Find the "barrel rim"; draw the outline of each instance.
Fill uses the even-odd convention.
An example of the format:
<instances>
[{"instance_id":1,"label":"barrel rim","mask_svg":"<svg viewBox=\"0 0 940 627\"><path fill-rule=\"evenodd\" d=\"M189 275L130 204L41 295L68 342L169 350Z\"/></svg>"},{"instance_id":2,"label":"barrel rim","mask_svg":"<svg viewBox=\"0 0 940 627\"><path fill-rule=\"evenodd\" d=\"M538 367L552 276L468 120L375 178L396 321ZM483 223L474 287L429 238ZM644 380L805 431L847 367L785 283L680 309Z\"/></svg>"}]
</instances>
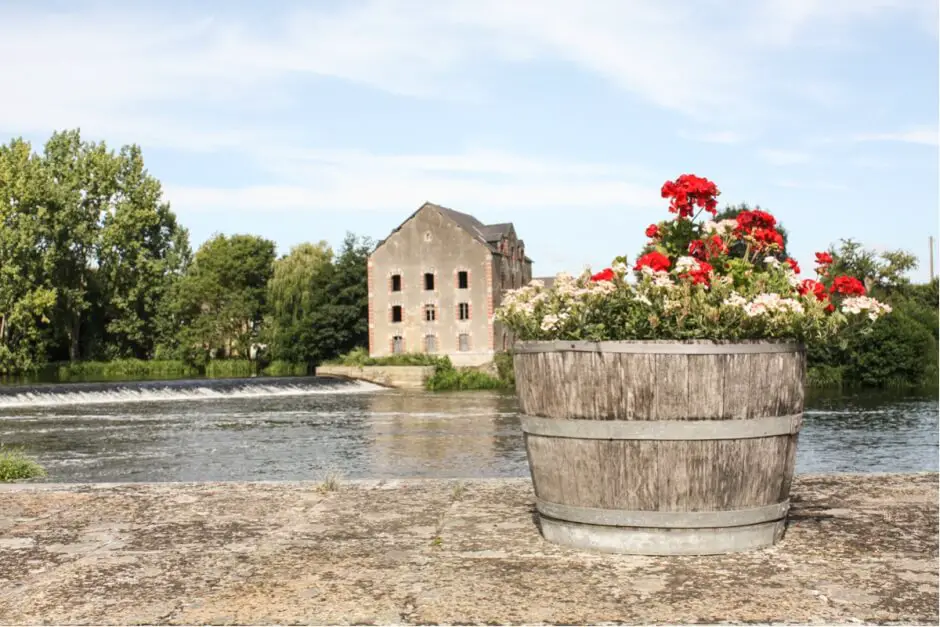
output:
<instances>
[{"instance_id":1,"label":"barrel rim","mask_svg":"<svg viewBox=\"0 0 940 627\"><path fill-rule=\"evenodd\" d=\"M757 417L742 419L654 420L604 420L571 418L560 419L537 416L523 415L520 420L523 433L529 436L538 436L574 439L680 441L705 440L736 440L795 435L801 431L803 412L795 414Z\"/></svg>"},{"instance_id":2,"label":"barrel rim","mask_svg":"<svg viewBox=\"0 0 940 627\"><path fill-rule=\"evenodd\" d=\"M617 340L596 342L579 340L537 340L518 342L512 347L515 353L579 352L598 353L649 354L677 354L694 355L801 353L805 352L805 345L799 342L766 340Z\"/></svg>"}]
</instances>

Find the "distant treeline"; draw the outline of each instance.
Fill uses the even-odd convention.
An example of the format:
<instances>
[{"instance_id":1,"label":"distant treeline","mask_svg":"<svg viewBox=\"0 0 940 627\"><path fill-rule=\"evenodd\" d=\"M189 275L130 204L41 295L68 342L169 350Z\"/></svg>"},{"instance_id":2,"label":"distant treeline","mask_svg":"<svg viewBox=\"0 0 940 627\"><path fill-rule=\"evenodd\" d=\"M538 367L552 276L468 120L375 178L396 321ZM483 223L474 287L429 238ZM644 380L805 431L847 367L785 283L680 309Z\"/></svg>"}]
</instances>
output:
<instances>
[{"instance_id":1,"label":"distant treeline","mask_svg":"<svg viewBox=\"0 0 940 627\"><path fill-rule=\"evenodd\" d=\"M296 374L367 344L367 258L374 244L350 233L336 252L324 241L297 245L286 255L277 259L274 242L254 235L217 235L192 252L188 234L162 197L161 184L147 172L137 145L110 151L104 143L85 142L77 130L53 134L39 155L21 138L0 147L0 375L36 372L54 363L61 376L142 376L172 373L184 375ZM809 346L809 381L813 385L938 386L938 281L925 285L910 284L905 275L917 265L914 256L900 250L876 255L850 240L830 250L835 260L832 271L862 277L871 294L894 305L894 313L877 322L871 334L850 333L831 344ZM743 206L727 208L721 217L734 216Z\"/></svg>"},{"instance_id":2,"label":"distant treeline","mask_svg":"<svg viewBox=\"0 0 940 627\"><path fill-rule=\"evenodd\" d=\"M162 197L161 184L146 171L140 149L132 145L113 152L104 143L84 142L77 130L53 134L39 155L21 138L0 147L0 374L32 373L53 362L70 362L67 375L100 368L79 365L90 360L114 363L112 375L142 369L137 360L159 360L172 370L176 361L200 372L228 369L208 366L212 360L227 358L275 360L278 372L297 372L297 365L314 364L367 342L366 262L372 243L350 234L336 253L324 242L297 245L284 258L276 259L274 242L253 235L215 236L192 254L188 234Z\"/></svg>"}]
</instances>

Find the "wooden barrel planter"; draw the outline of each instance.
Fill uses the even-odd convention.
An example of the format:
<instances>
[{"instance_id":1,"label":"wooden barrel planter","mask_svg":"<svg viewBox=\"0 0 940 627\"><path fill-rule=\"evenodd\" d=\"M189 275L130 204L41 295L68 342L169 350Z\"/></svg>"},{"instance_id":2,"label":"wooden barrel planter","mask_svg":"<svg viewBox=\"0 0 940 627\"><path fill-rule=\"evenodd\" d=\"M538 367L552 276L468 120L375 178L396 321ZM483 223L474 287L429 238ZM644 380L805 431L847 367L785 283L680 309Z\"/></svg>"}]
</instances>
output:
<instances>
[{"instance_id":1,"label":"wooden barrel planter","mask_svg":"<svg viewBox=\"0 0 940 627\"><path fill-rule=\"evenodd\" d=\"M805 354L802 345L770 342L652 341L576 342L525 342L516 346L514 360L516 388L523 416L522 425L543 536L550 541L582 549L646 555L713 554L753 549L774 544L783 535L804 399Z\"/></svg>"}]
</instances>

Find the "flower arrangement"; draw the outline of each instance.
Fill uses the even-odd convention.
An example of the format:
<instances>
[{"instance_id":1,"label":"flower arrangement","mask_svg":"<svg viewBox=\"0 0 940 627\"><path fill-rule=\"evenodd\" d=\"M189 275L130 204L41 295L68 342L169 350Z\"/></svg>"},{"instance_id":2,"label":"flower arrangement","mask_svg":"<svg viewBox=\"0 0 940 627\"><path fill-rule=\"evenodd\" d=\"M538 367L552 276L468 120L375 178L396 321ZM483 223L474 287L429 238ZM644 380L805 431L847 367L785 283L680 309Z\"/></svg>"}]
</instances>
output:
<instances>
[{"instance_id":1,"label":"flower arrangement","mask_svg":"<svg viewBox=\"0 0 940 627\"><path fill-rule=\"evenodd\" d=\"M826 252L816 253L815 279L801 278L798 263L784 255L784 239L772 214L759 210L742 210L734 219L716 220L718 187L707 179L688 174L663 184L662 197L670 199L669 210L675 217L649 226L645 232L650 241L631 270L625 257L617 257L609 267L593 275L589 269L577 277L561 272L549 288L538 280L506 294L495 316L521 340L650 340L710 339L714 340L763 339L810 341L833 336L851 324L869 324L891 311L891 307L866 295L865 285L853 276L831 276L832 257ZM697 220L704 213L708 219Z\"/></svg>"}]
</instances>

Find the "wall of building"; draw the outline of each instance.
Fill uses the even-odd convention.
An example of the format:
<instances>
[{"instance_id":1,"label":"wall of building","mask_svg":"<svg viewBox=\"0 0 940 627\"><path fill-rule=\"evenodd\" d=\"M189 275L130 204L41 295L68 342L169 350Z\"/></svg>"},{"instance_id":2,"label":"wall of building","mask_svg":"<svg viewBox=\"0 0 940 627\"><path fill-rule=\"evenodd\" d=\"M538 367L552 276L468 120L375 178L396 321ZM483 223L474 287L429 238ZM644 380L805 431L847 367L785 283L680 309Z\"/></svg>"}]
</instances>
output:
<instances>
[{"instance_id":1,"label":"wall of building","mask_svg":"<svg viewBox=\"0 0 940 627\"><path fill-rule=\"evenodd\" d=\"M433 374L434 366L365 366L359 367L347 366L323 365L316 368L316 375L334 376L367 381L388 387L407 389L424 389L425 381Z\"/></svg>"},{"instance_id":2,"label":"wall of building","mask_svg":"<svg viewBox=\"0 0 940 627\"><path fill-rule=\"evenodd\" d=\"M404 352L425 352L425 336L432 335L437 339L437 354L447 354L457 366L482 364L492 359L493 349L490 327L491 292L488 288L488 281L493 282L492 253L485 245L433 208L426 207L420 210L374 252L369 261L370 309L370 355L377 357L391 354L393 337L399 335L404 338ZM458 305L462 301L470 304L470 321L458 321ZM463 333L470 335L469 351L458 351L458 336ZM468 289L457 289L458 271L468 271ZM435 275L434 291L424 290L424 275L428 271ZM426 322L424 308L428 303L436 306L436 320ZM402 305L403 319L400 323L391 322L393 305ZM391 292L392 277L396 273L402 277L401 292Z\"/></svg>"},{"instance_id":3,"label":"wall of building","mask_svg":"<svg viewBox=\"0 0 940 627\"><path fill-rule=\"evenodd\" d=\"M531 262L525 258L524 242L516 237L512 231L499 247L501 253L493 256L492 264L495 286L493 304L494 309L499 307L504 293L510 290L519 288L529 283L532 278ZM496 321L493 328L494 344L497 351L509 350L514 342L513 334Z\"/></svg>"}]
</instances>

